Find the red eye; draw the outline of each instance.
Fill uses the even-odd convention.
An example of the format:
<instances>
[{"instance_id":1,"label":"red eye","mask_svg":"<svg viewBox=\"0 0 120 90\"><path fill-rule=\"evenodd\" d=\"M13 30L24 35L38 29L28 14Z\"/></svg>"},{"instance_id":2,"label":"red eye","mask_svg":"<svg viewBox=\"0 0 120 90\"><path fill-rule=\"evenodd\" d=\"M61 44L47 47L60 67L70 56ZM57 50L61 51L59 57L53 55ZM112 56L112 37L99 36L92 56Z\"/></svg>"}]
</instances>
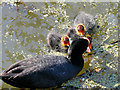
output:
<instances>
[{"instance_id":1,"label":"red eye","mask_svg":"<svg viewBox=\"0 0 120 90\"><path fill-rule=\"evenodd\" d=\"M85 30L85 29L84 25L78 25L77 27L77 31L79 35L83 35Z\"/></svg>"}]
</instances>

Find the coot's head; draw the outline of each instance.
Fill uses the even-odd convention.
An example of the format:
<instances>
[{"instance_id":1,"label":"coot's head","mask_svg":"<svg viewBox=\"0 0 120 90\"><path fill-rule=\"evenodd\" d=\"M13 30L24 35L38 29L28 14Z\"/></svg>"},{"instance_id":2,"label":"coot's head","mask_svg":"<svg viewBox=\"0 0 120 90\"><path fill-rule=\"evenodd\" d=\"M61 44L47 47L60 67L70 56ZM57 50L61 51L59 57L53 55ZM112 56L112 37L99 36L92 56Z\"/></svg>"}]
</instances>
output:
<instances>
[{"instance_id":1,"label":"coot's head","mask_svg":"<svg viewBox=\"0 0 120 90\"><path fill-rule=\"evenodd\" d=\"M71 54L77 55L81 54L82 55L87 49L89 42L86 38L79 38L81 39L77 39L73 41L72 42L69 48L68 47L68 52L69 56Z\"/></svg>"},{"instance_id":2,"label":"coot's head","mask_svg":"<svg viewBox=\"0 0 120 90\"><path fill-rule=\"evenodd\" d=\"M76 30L77 34L83 36L85 31L85 26L83 24L79 24L76 26Z\"/></svg>"},{"instance_id":3,"label":"coot's head","mask_svg":"<svg viewBox=\"0 0 120 90\"><path fill-rule=\"evenodd\" d=\"M47 37L47 42L48 46L52 49L56 49L59 44L60 40L61 40L61 36L58 34L54 32L52 32L48 34Z\"/></svg>"},{"instance_id":4,"label":"coot's head","mask_svg":"<svg viewBox=\"0 0 120 90\"><path fill-rule=\"evenodd\" d=\"M55 32L50 32L47 36L47 44L50 51L51 49L54 50L58 52L62 52L66 53L67 51L67 49L62 47L61 46L61 41L62 35L59 34Z\"/></svg>"}]
</instances>

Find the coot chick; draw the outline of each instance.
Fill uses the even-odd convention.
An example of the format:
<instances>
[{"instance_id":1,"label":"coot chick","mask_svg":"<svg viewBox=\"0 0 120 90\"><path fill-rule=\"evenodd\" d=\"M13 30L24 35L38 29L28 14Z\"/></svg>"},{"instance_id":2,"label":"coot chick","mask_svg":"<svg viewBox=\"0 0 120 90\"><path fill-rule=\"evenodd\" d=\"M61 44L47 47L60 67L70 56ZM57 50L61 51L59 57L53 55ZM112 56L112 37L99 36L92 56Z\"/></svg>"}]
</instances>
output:
<instances>
[{"instance_id":1,"label":"coot chick","mask_svg":"<svg viewBox=\"0 0 120 90\"><path fill-rule=\"evenodd\" d=\"M66 49L62 47L61 46L61 41L62 35L58 34L54 32L52 32L48 34L47 37L47 44L49 48L58 52L62 52L67 53L67 49Z\"/></svg>"},{"instance_id":2,"label":"coot chick","mask_svg":"<svg viewBox=\"0 0 120 90\"><path fill-rule=\"evenodd\" d=\"M60 56L46 55L42 55L36 56L32 58L25 59L21 61L17 62L16 63L12 65L4 71L2 73L0 76L3 81L13 86L21 88L47 88L61 85L61 84L70 79L81 71L84 65L84 61L82 57L82 55L86 50L88 46L88 40L84 39L77 39L73 41L68 49L68 57Z\"/></svg>"},{"instance_id":3,"label":"coot chick","mask_svg":"<svg viewBox=\"0 0 120 90\"><path fill-rule=\"evenodd\" d=\"M67 30L66 35L61 35L54 32L48 34L47 37L47 43L49 48L58 52L67 53L68 47L69 49L70 42L72 42L74 40L81 38L83 38L83 36L77 35L75 29L71 28ZM91 47L91 43L89 43L89 47L88 47L87 52L90 52L90 48L88 48ZM71 40L68 39L69 37L70 39ZM91 38L90 40L92 40Z\"/></svg>"},{"instance_id":4,"label":"coot chick","mask_svg":"<svg viewBox=\"0 0 120 90\"><path fill-rule=\"evenodd\" d=\"M81 37L89 34L90 36L93 32L93 28L94 29L96 23L92 15L89 14L82 11L80 11L78 15L75 17L74 21L73 28L68 29L66 33L72 40L76 40L74 39L79 38L79 35ZM55 33L49 33L47 37L47 41L48 45L51 49L59 52L63 52L66 53L67 51L67 49L61 47L61 39L63 35L60 35L54 32ZM67 47L64 45L63 43L63 47Z\"/></svg>"},{"instance_id":5,"label":"coot chick","mask_svg":"<svg viewBox=\"0 0 120 90\"><path fill-rule=\"evenodd\" d=\"M76 30L78 35L84 35L84 31L85 32L89 34L92 34L93 33L93 29L94 29L96 23L93 16L89 14L82 11L80 11L78 15L75 17L73 26Z\"/></svg>"},{"instance_id":6,"label":"coot chick","mask_svg":"<svg viewBox=\"0 0 120 90\"><path fill-rule=\"evenodd\" d=\"M69 28L66 33L67 34L59 34L55 32L50 32L47 36L47 44L49 48L58 52L67 53L67 49L68 49L70 43L68 42L70 41L67 41L69 37L72 41L81 37L79 35L78 36L75 29L73 28Z\"/></svg>"}]
</instances>

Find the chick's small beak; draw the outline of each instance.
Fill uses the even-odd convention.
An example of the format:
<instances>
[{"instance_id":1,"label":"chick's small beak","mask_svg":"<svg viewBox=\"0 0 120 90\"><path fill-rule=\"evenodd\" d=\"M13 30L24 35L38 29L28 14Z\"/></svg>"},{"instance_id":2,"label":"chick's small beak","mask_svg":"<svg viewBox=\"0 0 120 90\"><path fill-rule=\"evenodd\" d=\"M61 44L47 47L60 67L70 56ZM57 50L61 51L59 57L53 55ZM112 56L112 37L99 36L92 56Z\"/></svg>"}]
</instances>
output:
<instances>
[{"instance_id":1,"label":"chick's small beak","mask_svg":"<svg viewBox=\"0 0 120 90\"><path fill-rule=\"evenodd\" d=\"M78 34L82 36L84 34L84 30L78 30Z\"/></svg>"},{"instance_id":2,"label":"chick's small beak","mask_svg":"<svg viewBox=\"0 0 120 90\"><path fill-rule=\"evenodd\" d=\"M86 52L90 53L92 48L91 43L90 43L87 48Z\"/></svg>"},{"instance_id":3,"label":"chick's small beak","mask_svg":"<svg viewBox=\"0 0 120 90\"><path fill-rule=\"evenodd\" d=\"M69 46L70 45L70 41L66 40L65 39L64 44L65 46Z\"/></svg>"},{"instance_id":4,"label":"chick's small beak","mask_svg":"<svg viewBox=\"0 0 120 90\"><path fill-rule=\"evenodd\" d=\"M92 47L91 43L87 46L91 49L92 49Z\"/></svg>"},{"instance_id":5,"label":"chick's small beak","mask_svg":"<svg viewBox=\"0 0 120 90\"><path fill-rule=\"evenodd\" d=\"M89 53L91 52L90 48L88 46L86 52Z\"/></svg>"}]
</instances>

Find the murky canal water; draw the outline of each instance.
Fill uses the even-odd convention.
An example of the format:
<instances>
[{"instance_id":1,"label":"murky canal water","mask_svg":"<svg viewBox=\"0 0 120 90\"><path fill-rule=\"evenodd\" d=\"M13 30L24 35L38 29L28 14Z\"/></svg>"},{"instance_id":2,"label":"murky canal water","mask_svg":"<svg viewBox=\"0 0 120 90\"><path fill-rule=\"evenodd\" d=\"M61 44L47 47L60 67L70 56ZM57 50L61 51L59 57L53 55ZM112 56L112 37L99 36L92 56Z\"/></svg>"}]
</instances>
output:
<instances>
[{"instance_id":1,"label":"murky canal water","mask_svg":"<svg viewBox=\"0 0 120 90\"><path fill-rule=\"evenodd\" d=\"M95 28L95 33L93 36L93 46L96 53L96 54L92 56L91 65L94 68L98 67L101 68L101 71L97 73L98 72L93 71L91 76L91 72L89 75L89 72L81 76L79 76L72 80L68 81L69 82L65 85L71 85L80 88L88 88L92 87L107 88L111 88L116 87L117 84L118 86L118 70L117 72L118 64L118 43L112 44L110 43L117 41L118 39L118 3L110 2L103 2L105 3L99 2L94 3L84 2L76 2L78 3L70 2L63 2L65 3L55 2L26 2L22 3L17 6L17 4L13 4L1 3L0 7L2 7L2 59L0 62L2 63L2 67L0 67L1 70L3 70L10 66L12 64L16 62L25 58L28 58L36 55L40 55L49 54L46 39L48 33L53 31L64 34L73 24L74 17L78 14L79 11L84 11L91 14L95 17L98 27ZM3 83L0 86L3 88L13 87ZM52 51L51 50L51 54L56 54L56 52ZM57 55L62 55L58 53L57 53Z\"/></svg>"}]
</instances>

